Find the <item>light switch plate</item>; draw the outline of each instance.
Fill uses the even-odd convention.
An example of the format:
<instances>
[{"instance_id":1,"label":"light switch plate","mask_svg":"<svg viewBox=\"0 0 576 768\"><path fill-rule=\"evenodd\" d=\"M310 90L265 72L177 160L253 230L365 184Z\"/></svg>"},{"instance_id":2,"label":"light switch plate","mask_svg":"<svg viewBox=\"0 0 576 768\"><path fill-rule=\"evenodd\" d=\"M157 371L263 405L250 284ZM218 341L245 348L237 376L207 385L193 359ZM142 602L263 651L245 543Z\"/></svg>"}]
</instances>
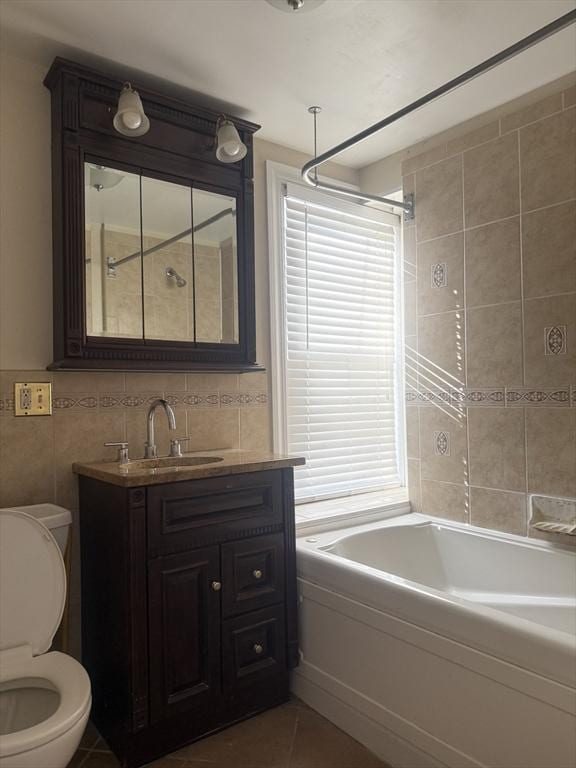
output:
<instances>
[{"instance_id":1,"label":"light switch plate","mask_svg":"<svg viewBox=\"0 0 576 768\"><path fill-rule=\"evenodd\" d=\"M14 384L14 402L15 416L31 416L52 415L52 384L48 382L24 382Z\"/></svg>"}]
</instances>

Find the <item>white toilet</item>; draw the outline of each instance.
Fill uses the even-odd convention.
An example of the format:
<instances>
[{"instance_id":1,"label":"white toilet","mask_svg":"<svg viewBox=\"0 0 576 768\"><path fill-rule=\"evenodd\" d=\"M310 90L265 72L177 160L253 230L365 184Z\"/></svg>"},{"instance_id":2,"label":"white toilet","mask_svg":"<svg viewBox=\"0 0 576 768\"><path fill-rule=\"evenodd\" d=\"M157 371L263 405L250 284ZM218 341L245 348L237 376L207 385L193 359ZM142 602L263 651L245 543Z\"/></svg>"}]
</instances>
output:
<instances>
[{"instance_id":1,"label":"white toilet","mask_svg":"<svg viewBox=\"0 0 576 768\"><path fill-rule=\"evenodd\" d=\"M47 653L62 618L66 594L66 574L63 556L71 516L68 511L53 505L0 509L0 768L65 768L78 747L88 719L91 705L91 690L89 677L83 667L71 657L59 652Z\"/></svg>"}]
</instances>

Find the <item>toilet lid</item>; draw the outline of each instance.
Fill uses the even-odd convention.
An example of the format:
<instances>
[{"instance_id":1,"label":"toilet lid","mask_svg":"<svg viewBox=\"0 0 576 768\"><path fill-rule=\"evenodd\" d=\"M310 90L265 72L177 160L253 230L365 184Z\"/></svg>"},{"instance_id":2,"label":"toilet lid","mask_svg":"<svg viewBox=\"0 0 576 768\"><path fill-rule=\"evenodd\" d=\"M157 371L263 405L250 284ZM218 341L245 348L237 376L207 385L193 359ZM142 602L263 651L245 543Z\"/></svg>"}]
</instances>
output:
<instances>
[{"instance_id":1,"label":"toilet lid","mask_svg":"<svg viewBox=\"0 0 576 768\"><path fill-rule=\"evenodd\" d=\"M0 651L25 645L31 646L33 655L41 654L48 650L62 618L66 593L66 573L63 559L58 544L48 529L37 519L23 512L15 510L0 510Z\"/></svg>"}]
</instances>

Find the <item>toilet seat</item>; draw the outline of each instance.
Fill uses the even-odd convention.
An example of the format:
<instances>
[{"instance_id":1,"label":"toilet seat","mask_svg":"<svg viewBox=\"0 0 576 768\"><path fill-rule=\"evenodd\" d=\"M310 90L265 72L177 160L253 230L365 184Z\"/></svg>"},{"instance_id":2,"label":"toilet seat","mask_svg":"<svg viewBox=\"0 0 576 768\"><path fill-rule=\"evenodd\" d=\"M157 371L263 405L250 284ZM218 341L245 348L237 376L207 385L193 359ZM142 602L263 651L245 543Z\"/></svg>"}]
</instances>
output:
<instances>
[{"instance_id":1,"label":"toilet seat","mask_svg":"<svg viewBox=\"0 0 576 768\"><path fill-rule=\"evenodd\" d=\"M0 766L7 757L9 765L44 766L42 751L57 752L57 762L64 766L71 756L67 751L67 743L76 737L75 749L82 733L91 705L91 686L89 677L81 664L68 655L58 652L47 652L61 620L66 594L66 576L62 554L54 537L40 521L20 509L2 509L0 513L0 690L6 693L7 732L0 735ZM33 692L43 688L56 692L59 698L53 707L42 708L42 695ZM19 711L30 712L30 701L35 701L38 722L34 717L18 721ZM62 743L56 751L47 745L57 740ZM71 737L76 725L78 733Z\"/></svg>"},{"instance_id":2,"label":"toilet seat","mask_svg":"<svg viewBox=\"0 0 576 768\"><path fill-rule=\"evenodd\" d=\"M31 678L44 682L56 689L60 698L57 708L49 717L28 728L5 734L0 739L0 758L11 756L44 745L68 731L84 716L91 705L91 689L89 677L84 669L75 659L60 652L53 652L33 657L29 649L20 648L13 651L0 651L0 684Z\"/></svg>"}]
</instances>

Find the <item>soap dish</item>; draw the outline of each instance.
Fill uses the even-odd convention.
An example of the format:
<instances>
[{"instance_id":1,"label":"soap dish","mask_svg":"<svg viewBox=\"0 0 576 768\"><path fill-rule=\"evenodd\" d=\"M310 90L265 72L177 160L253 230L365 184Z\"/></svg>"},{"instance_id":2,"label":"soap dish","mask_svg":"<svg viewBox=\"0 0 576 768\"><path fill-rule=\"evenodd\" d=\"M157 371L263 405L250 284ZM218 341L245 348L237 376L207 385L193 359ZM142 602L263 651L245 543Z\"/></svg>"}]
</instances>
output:
<instances>
[{"instance_id":1,"label":"soap dish","mask_svg":"<svg viewBox=\"0 0 576 768\"><path fill-rule=\"evenodd\" d=\"M531 495L530 500L531 515L529 523L531 528L552 533L576 536L576 499Z\"/></svg>"}]
</instances>

